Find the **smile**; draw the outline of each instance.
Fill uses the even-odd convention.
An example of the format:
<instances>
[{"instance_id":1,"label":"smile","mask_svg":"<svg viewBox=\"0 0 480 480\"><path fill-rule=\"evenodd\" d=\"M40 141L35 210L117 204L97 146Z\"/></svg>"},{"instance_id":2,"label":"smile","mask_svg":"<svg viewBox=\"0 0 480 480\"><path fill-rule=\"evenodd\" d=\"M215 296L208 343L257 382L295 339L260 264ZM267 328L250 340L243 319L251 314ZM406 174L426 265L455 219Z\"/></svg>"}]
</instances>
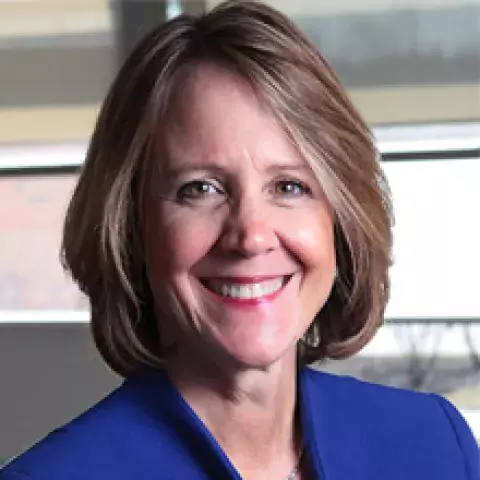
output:
<instances>
[{"instance_id":1,"label":"smile","mask_svg":"<svg viewBox=\"0 0 480 480\"><path fill-rule=\"evenodd\" d=\"M226 299L241 301L252 301L266 299L270 298L279 292L286 284L289 280L291 276L283 276L281 277L271 278L263 280L249 281L245 279L239 280L233 279L229 281L226 279L203 279L202 284L209 290Z\"/></svg>"}]
</instances>

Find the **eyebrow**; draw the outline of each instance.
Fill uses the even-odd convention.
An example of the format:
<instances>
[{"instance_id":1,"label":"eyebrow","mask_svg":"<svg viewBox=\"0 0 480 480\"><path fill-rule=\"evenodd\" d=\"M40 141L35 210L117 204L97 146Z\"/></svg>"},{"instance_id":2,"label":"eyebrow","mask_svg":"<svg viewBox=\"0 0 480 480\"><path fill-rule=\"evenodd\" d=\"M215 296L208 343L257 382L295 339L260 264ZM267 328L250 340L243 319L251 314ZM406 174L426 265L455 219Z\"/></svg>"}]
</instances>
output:
<instances>
[{"instance_id":1,"label":"eyebrow","mask_svg":"<svg viewBox=\"0 0 480 480\"><path fill-rule=\"evenodd\" d=\"M197 166L191 166L183 165L171 167L167 166L162 169L162 174L169 178L177 178L183 175L190 173L210 172L221 173L225 173L226 170L222 167L216 164L204 164Z\"/></svg>"},{"instance_id":2,"label":"eyebrow","mask_svg":"<svg viewBox=\"0 0 480 480\"><path fill-rule=\"evenodd\" d=\"M268 172L277 171L289 171L306 172L310 172L312 171L311 167L307 164L295 164L291 165L285 164L276 164L269 166L267 169Z\"/></svg>"},{"instance_id":3,"label":"eyebrow","mask_svg":"<svg viewBox=\"0 0 480 480\"><path fill-rule=\"evenodd\" d=\"M164 168L162 173L168 178L177 178L188 173L195 173L205 172L223 174L230 174L227 168L216 163L207 163L197 166L191 166L183 165ZM267 166L266 171L267 173L286 172L312 172L311 167L307 164L274 164Z\"/></svg>"}]
</instances>

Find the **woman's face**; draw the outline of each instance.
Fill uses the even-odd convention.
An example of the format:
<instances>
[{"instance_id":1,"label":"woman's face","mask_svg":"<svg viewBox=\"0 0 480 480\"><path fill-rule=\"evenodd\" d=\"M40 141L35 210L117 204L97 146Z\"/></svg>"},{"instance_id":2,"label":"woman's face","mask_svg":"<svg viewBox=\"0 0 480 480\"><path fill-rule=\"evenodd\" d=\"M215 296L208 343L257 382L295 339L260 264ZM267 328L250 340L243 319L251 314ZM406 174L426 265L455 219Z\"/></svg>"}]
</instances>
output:
<instances>
[{"instance_id":1,"label":"woman's face","mask_svg":"<svg viewBox=\"0 0 480 480\"><path fill-rule=\"evenodd\" d=\"M247 82L220 67L202 66L193 71L178 92L178 99L170 115L158 157L163 160L150 180L142 214L147 256L147 270L163 328L175 333L175 339L184 350L214 357L228 357L245 366L255 367L266 366L295 351L296 344L328 297L333 283L335 263L332 211L314 175L270 113L262 107ZM174 314L174 304L167 290L172 290L182 305L199 315L185 323Z\"/></svg>"}]
</instances>

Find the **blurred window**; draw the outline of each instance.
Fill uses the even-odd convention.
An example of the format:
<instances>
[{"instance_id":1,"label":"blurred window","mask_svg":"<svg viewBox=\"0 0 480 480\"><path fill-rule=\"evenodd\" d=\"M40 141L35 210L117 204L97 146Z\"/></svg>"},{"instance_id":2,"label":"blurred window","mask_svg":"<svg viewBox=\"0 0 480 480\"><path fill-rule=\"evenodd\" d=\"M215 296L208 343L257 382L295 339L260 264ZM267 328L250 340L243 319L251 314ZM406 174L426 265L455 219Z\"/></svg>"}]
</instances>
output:
<instances>
[{"instance_id":1,"label":"blurred window","mask_svg":"<svg viewBox=\"0 0 480 480\"><path fill-rule=\"evenodd\" d=\"M288 14L308 35L319 48L347 86L355 103L372 124L467 121L480 119L480 3L476 0L370 0L363 1L339 0L332 2L321 2L317 0L269 0L270 4ZM219 2L215 0L206 2L210 9Z\"/></svg>"},{"instance_id":2,"label":"blurred window","mask_svg":"<svg viewBox=\"0 0 480 480\"><path fill-rule=\"evenodd\" d=\"M34 1L4 0L0 3L0 220L0 310L86 309L86 301L62 270L59 261L61 231L65 209L77 176L74 168L65 169L66 166L78 165L83 161L86 143L92 131L98 109L116 70L116 58L114 18L109 0L38 0Z\"/></svg>"},{"instance_id":3,"label":"blurred window","mask_svg":"<svg viewBox=\"0 0 480 480\"><path fill-rule=\"evenodd\" d=\"M459 284L453 285L453 275L465 278L459 269L467 267L468 262L450 263L452 272L441 286L438 274L424 289L422 308L415 299L419 294L419 275L410 280L413 264L429 279L439 252L453 249L455 239L466 243L477 237L470 233L461 241L452 227L441 233L441 213L448 206L460 212L450 220L457 228L459 215L473 216L472 207L479 199L470 183L477 173L474 160L422 161L422 150L443 152L454 150L477 149L480 129L480 56L479 43L480 5L478 1L458 0L381 0L322 2L315 0L271 0L272 5L286 12L305 30L337 70L355 102L374 126L385 129L390 125L409 125L412 133L404 140L396 127L381 138L381 150L400 157L408 150L409 162L386 164L394 195L397 220L395 249L396 263L392 271L393 289L389 315L418 314L429 304L429 316L436 311L450 312L468 304L460 301ZM74 167L81 164L100 104L117 69L123 50L148 22L142 22L142 16L156 22L154 14L172 16L181 9L196 12L212 8L218 1L96 0L40 0L33 2L5 0L0 3L0 62L2 69L0 88L0 168L10 173L0 175L0 184L4 207L0 214L4 223L0 239L6 267L0 274L0 282L7 286L0 297L0 310L15 308L75 308L83 304L79 293L64 278L58 263L58 252L62 219L76 176ZM454 143L443 132L433 135L433 146L423 125L445 124L456 130ZM456 299L447 304L448 296L442 294L435 311L430 300L441 287L454 293ZM438 186L447 180L454 181L447 196ZM41 248L44 264L36 266L36 244ZM25 293L35 282L38 290L34 296ZM66 288L64 296L51 294L60 288Z\"/></svg>"},{"instance_id":4,"label":"blurred window","mask_svg":"<svg viewBox=\"0 0 480 480\"><path fill-rule=\"evenodd\" d=\"M480 205L480 190L477 185L480 178L480 159L424 160L420 157L414 161L392 161L384 164L393 195L396 220L394 230L394 265L391 271L392 291L386 317L445 317L454 319L459 317L480 319L480 303L478 275L480 268L480 217L477 210Z\"/></svg>"},{"instance_id":5,"label":"blurred window","mask_svg":"<svg viewBox=\"0 0 480 480\"><path fill-rule=\"evenodd\" d=\"M21 1L7 0L0 3L0 63L2 67L0 93L0 144L16 143L69 141L89 138L100 102L105 94L115 70L115 59L113 18L108 0L69 0L65 2L54 0Z\"/></svg>"},{"instance_id":6,"label":"blurred window","mask_svg":"<svg viewBox=\"0 0 480 480\"><path fill-rule=\"evenodd\" d=\"M73 310L86 308L86 301L75 285L70 281L62 270L59 260L59 251L63 219L67 202L77 177L75 173L10 173L0 175L0 223L1 227L0 240L0 310Z\"/></svg>"}]
</instances>

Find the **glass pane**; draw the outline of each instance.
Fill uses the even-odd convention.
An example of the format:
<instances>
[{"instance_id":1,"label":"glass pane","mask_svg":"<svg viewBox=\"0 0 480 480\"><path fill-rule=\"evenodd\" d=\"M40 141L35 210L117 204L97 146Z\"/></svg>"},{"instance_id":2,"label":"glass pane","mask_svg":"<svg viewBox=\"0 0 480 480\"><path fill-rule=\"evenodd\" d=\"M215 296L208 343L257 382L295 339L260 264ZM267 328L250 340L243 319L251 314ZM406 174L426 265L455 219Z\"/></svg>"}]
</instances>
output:
<instances>
[{"instance_id":1,"label":"glass pane","mask_svg":"<svg viewBox=\"0 0 480 480\"><path fill-rule=\"evenodd\" d=\"M480 120L480 2L464 0L424 0L418 3L411 0L371 0L364 2L345 0L334 2L270 0L270 4L291 16L316 44L339 74L342 80L349 89L354 101L370 122L376 124ZM208 2L210 8L219 2L215 0Z\"/></svg>"},{"instance_id":2,"label":"glass pane","mask_svg":"<svg viewBox=\"0 0 480 480\"><path fill-rule=\"evenodd\" d=\"M480 407L480 390L478 376L480 364L480 297L478 293L478 272L480 268L480 217L476 214L480 200L480 191L477 186L480 175L480 159L437 159L423 160L420 156L417 160L385 162L384 166L392 191L395 215L394 242L394 265L391 271L391 298L386 311L387 321L374 338L357 356L346 361L326 363L325 368L355 375L370 381L442 393L464 410L470 424L480 439L480 416L477 412Z\"/></svg>"},{"instance_id":3,"label":"glass pane","mask_svg":"<svg viewBox=\"0 0 480 480\"><path fill-rule=\"evenodd\" d=\"M115 63L112 16L108 0L71 0L64 2L53 0L39 0L34 2L0 1L0 63L2 67L2 79L0 87L0 143L15 143L75 140L88 138L92 130L99 103L105 94L114 71Z\"/></svg>"},{"instance_id":4,"label":"glass pane","mask_svg":"<svg viewBox=\"0 0 480 480\"><path fill-rule=\"evenodd\" d=\"M98 109L117 67L114 15L111 0L47 0L27 1L5 0L0 2L0 59L1 71L0 94L0 204L8 207L0 210L2 226L0 237L0 311L87 309L85 300L74 284L63 272L59 260L59 253L63 215L77 175L14 170L5 173L3 169L76 165L83 161L86 144L92 132Z\"/></svg>"},{"instance_id":5,"label":"glass pane","mask_svg":"<svg viewBox=\"0 0 480 480\"><path fill-rule=\"evenodd\" d=\"M432 160L424 161L420 160L389 162L383 164L392 190L395 215L394 242L394 265L391 271L392 291L386 317L477 317L480 321L480 297L478 293L478 273L480 269L480 217L476 214L480 201L480 190L477 183L480 178L480 159Z\"/></svg>"},{"instance_id":6,"label":"glass pane","mask_svg":"<svg viewBox=\"0 0 480 480\"><path fill-rule=\"evenodd\" d=\"M17 175L0 176L0 205L9 207L0 209L0 222L2 226L0 239L0 310L70 310L86 308L86 301L72 281L67 278L60 265L59 254L61 231L65 209L76 179L77 174L49 174L47 175Z\"/></svg>"}]
</instances>

